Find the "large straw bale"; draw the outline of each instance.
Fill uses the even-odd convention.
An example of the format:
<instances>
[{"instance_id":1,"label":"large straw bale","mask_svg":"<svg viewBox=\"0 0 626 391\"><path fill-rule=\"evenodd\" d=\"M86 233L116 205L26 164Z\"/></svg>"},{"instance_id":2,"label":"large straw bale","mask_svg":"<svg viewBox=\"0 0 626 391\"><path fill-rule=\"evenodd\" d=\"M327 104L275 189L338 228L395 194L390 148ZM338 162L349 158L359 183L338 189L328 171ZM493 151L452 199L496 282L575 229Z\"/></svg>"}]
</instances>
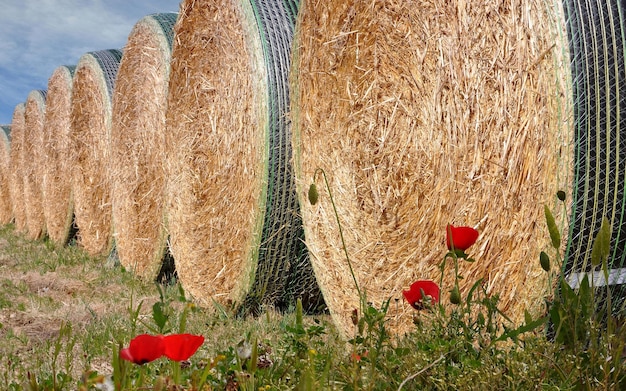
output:
<instances>
[{"instance_id":1,"label":"large straw bale","mask_svg":"<svg viewBox=\"0 0 626 391\"><path fill-rule=\"evenodd\" d=\"M11 125L1 125L0 128L0 224L8 224L13 220L13 216L10 186L11 181L10 160L10 151L11 129Z\"/></svg>"},{"instance_id":2,"label":"large straw bale","mask_svg":"<svg viewBox=\"0 0 626 391\"><path fill-rule=\"evenodd\" d=\"M42 168L44 173L43 190L43 199L47 233L51 240L58 244L64 245L69 241L72 230L73 210L73 199L71 189L71 181L72 163L70 159L70 133L71 125L70 121L71 109L72 83L75 66L59 66L53 72L48 81L48 92L46 100L45 132L44 133L43 146L46 162Z\"/></svg>"},{"instance_id":3,"label":"large straw bale","mask_svg":"<svg viewBox=\"0 0 626 391\"><path fill-rule=\"evenodd\" d=\"M37 239L44 235L46 226L45 217L43 209L42 198L43 166L45 162L44 156L42 152L45 114L45 104L47 91L43 90L32 90L28 96L25 105L25 125L23 149L23 161L22 172L24 183L24 199L26 214L27 232L27 236L32 239Z\"/></svg>"},{"instance_id":4,"label":"large straw bale","mask_svg":"<svg viewBox=\"0 0 626 391\"><path fill-rule=\"evenodd\" d=\"M525 307L535 314L542 309L548 281L538 262L539 252L549 244L543 216L543 204L555 205L555 191L568 188L571 136L567 130L567 77L564 45L556 31L563 28L559 5L537 0L481 1L379 1L369 2L333 0L302 3L296 35L292 104L294 119L294 152L300 197L305 197L317 167L326 171L358 285L376 307L391 298L390 323L400 330L408 328L414 311L402 298L402 290L418 279L440 280L439 266L445 252L445 228L447 224L476 226L481 236L469 252L476 263L460 263L461 289L465 294L473 283L482 278L488 292L500 294L500 308L518 323ZM320 287L334 320L347 335L352 330L351 315L360 303L342 246L338 226L322 176L316 176L320 202L314 205L301 201L306 241ZM443 283L443 299L446 303L454 280L449 263Z\"/></svg>"},{"instance_id":5,"label":"large straw bale","mask_svg":"<svg viewBox=\"0 0 626 391\"><path fill-rule=\"evenodd\" d=\"M71 160L73 164L72 186L75 220L78 230L78 239L80 244L89 254L96 255L108 254L113 247L110 198L110 186L107 179L108 145L110 139L111 121L111 100L115 84L115 80L122 54L120 50L111 49L86 53L80 58L75 71L72 89L71 128Z\"/></svg>"},{"instance_id":6,"label":"large straw bale","mask_svg":"<svg viewBox=\"0 0 626 391\"><path fill-rule=\"evenodd\" d=\"M203 305L209 306L214 303L239 305L245 302L244 310L255 312L262 305L286 306L298 292L285 293L292 275L306 274L307 259L303 253L302 233L291 169L290 130L285 117L288 101L287 76L295 5L288 2L189 1L182 2L173 51L168 100L167 125L168 223L171 240L170 246L182 285ZM312 292L302 292L311 293L307 300L320 298Z\"/></svg>"},{"instance_id":7,"label":"large straw bale","mask_svg":"<svg viewBox=\"0 0 626 391\"><path fill-rule=\"evenodd\" d=\"M165 178L163 162L165 158L165 119L173 30L177 13L147 15L136 23L128 38L118 73L113 102L111 137L111 154L109 164L112 212L116 249L121 264L138 275L147 279L154 279L159 273L165 253L167 238L164 223L165 195Z\"/></svg>"},{"instance_id":8,"label":"large straw bale","mask_svg":"<svg viewBox=\"0 0 626 391\"><path fill-rule=\"evenodd\" d=\"M26 214L24 202L24 182L22 174L22 152L24 139L25 117L24 119L25 103L19 103L15 108L13 113L11 126L12 132L12 142L10 154L10 159L11 183L10 187L13 213L16 228L17 232L26 233Z\"/></svg>"}]
</instances>

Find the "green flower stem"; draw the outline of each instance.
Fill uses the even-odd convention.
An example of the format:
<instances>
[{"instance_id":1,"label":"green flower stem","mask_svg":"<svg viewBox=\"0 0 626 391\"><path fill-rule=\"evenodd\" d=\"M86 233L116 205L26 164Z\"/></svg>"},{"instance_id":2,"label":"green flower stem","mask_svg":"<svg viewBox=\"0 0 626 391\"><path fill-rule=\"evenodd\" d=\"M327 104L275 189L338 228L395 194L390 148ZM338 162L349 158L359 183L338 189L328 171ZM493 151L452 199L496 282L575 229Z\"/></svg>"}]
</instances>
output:
<instances>
[{"instance_id":1,"label":"green flower stem","mask_svg":"<svg viewBox=\"0 0 626 391\"><path fill-rule=\"evenodd\" d=\"M346 257L350 272L354 282L361 302L363 301L363 297L353 269L349 255L347 249L343 233L342 225L341 225L338 213L332 194L327 178L325 171L321 168L317 168L314 173L313 178L313 183L315 183L315 179L319 171L324 179L325 185L328 191L330 199L338 226L343 249ZM361 303L363 308L362 307L362 312L364 309L364 303Z\"/></svg>"}]
</instances>

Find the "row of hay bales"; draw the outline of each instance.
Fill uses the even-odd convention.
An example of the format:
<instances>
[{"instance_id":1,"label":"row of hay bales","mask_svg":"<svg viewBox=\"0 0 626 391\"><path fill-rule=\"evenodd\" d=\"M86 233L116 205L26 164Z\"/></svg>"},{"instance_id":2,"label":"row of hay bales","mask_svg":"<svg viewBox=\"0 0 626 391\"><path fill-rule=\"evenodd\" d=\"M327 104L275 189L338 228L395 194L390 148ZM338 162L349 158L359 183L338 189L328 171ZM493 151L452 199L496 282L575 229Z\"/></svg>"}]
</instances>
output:
<instances>
[{"instance_id":1,"label":"row of hay bales","mask_svg":"<svg viewBox=\"0 0 626 391\"><path fill-rule=\"evenodd\" d=\"M523 318L523 310L541 311L548 279L536 260L549 241L542 217L544 203L554 207L556 189L571 189L573 164L568 52L562 4L536 0L476 1L286 1L184 0L178 14L149 15L136 24L123 51L111 50L86 53L75 67L60 66L51 77L46 94L38 92L16 108L11 126L10 162L7 178L11 184L12 216L18 230L34 238L47 234L56 242L66 244L75 223L80 244L92 254L107 255L114 245L122 265L149 280L159 274L165 254L171 253L182 285L203 306L236 306L255 313L265 304L286 308L301 296L312 310L325 304L342 332L350 333L352 312L360 303L344 253L330 195L315 171L320 167L327 173L355 276L368 300L378 306L389 298L399 299L414 279L438 279L447 223L476 226L482 235L471 252L477 262L461 264L462 292L481 277L488 292L500 294L502 309L516 322ZM400 299L389 310L390 324L400 330L410 326L413 309ZM305 197L311 181L317 182L321 200L312 206ZM446 274L443 284L450 287L452 275ZM43 201L33 201L38 190Z\"/></svg>"}]
</instances>

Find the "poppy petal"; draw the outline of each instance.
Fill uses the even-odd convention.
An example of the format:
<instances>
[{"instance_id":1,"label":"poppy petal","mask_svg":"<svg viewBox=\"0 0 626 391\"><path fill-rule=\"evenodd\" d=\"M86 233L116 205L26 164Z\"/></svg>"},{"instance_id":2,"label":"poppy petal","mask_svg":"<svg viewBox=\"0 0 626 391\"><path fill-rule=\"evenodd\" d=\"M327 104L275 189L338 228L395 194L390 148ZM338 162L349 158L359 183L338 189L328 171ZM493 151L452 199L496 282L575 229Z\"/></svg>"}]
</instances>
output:
<instances>
[{"instance_id":1,"label":"poppy petal","mask_svg":"<svg viewBox=\"0 0 626 391\"><path fill-rule=\"evenodd\" d=\"M474 244L478 238L479 234L477 230L471 227L466 226L456 227L449 224L446 229L446 244L448 249L452 251L452 247L464 251L466 250Z\"/></svg>"},{"instance_id":2,"label":"poppy petal","mask_svg":"<svg viewBox=\"0 0 626 391\"><path fill-rule=\"evenodd\" d=\"M428 280L418 280L412 284L409 290L403 291L403 294L408 303L414 308L418 310L423 309L423 300L427 297L429 297L432 304L439 302L440 293L440 289L435 282Z\"/></svg>"},{"instance_id":3,"label":"poppy petal","mask_svg":"<svg viewBox=\"0 0 626 391\"><path fill-rule=\"evenodd\" d=\"M183 361L189 359L198 349L204 342L204 338L202 335L182 334L173 334L168 336L164 337L164 355L174 361Z\"/></svg>"},{"instance_id":4,"label":"poppy petal","mask_svg":"<svg viewBox=\"0 0 626 391\"><path fill-rule=\"evenodd\" d=\"M142 334L134 338L130 343L128 348L120 350L120 358L134 363L140 365L153 361L161 357L164 353L163 340L163 336L154 336L146 334Z\"/></svg>"}]
</instances>

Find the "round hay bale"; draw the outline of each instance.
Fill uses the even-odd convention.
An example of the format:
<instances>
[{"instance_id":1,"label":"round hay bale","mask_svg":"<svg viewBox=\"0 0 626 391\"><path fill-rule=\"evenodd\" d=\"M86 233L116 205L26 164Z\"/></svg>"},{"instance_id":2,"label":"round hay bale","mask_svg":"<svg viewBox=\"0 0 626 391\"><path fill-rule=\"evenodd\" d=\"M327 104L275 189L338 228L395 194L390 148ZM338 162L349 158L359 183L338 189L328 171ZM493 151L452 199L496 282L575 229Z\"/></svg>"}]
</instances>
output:
<instances>
[{"instance_id":1,"label":"round hay bale","mask_svg":"<svg viewBox=\"0 0 626 391\"><path fill-rule=\"evenodd\" d=\"M72 82L75 66L60 66L55 69L48 81L48 93L46 101L45 129L43 143L44 154L47 160L42 168L44 173L43 192L44 213L46 222L47 234L52 241L61 245L66 245L71 237L73 216L73 200L71 188L72 178L72 163L70 159L70 146Z\"/></svg>"},{"instance_id":2,"label":"round hay bale","mask_svg":"<svg viewBox=\"0 0 626 391\"><path fill-rule=\"evenodd\" d=\"M626 85L624 81L624 65L626 61L626 17L622 2L615 3L611 2L570 0L564 2L565 17L571 52L571 72L574 109L574 177L572 207L570 218L571 224L566 259L565 272L571 286L576 287L585 274L589 274L590 279L597 288L594 298L599 308L604 308L598 313L605 314L607 291L611 291L612 311L623 314L626 297L626 185L626 139L624 131L626 127L626 102L620 98L626 95ZM611 227L610 253L607 260L609 275L608 282L597 269L591 265L591 255L594 241L604 218L608 219ZM595 268L597 274L589 273Z\"/></svg>"},{"instance_id":3,"label":"round hay bale","mask_svg":"<svg viewBox=\"0 0 626 391\"><path fill-rule=\"evenodd\" d=\"M538 263L539 252L549 244L542 204L555 205L555 191L567 188L570 138L566 124L568 103L564 92L568 77L560 74L565 50L556 31L563 20L552 4L534 0L491 2L486 0L474 2L438 0L426 2L404 1L367 2L337 0L303 3L298 19L293 69L292 101L295 164L307 244L317 278L330 311L340 330L349 335L353 329L351 314L361 303L345 256L335 215L321 174L315 178L320 200L315 206L304 200L317 168L325 170L338 212L347 248L359 287L377 308L388 299L399 300L389 308L390 324L401 330L410 327L413 310L401 295L415 280L441 280L439 266L446 251L446 224L475 226L481 232L478 241L469 251L476 263L460 262L462 294L481 278L488 292L500 295L499 307L516 322L522 319L524 307L535 313L543 309L548 279ZM443 281L442 302L448 302L454 279L450 262Z\"/></svg>"},{"instance_id":4,"label":"round hay bale","mask_svg":"<svg viewBox=\"0 0 626 391\"><path fill-rule=\"evenodd\" d=\"M46 224L42 201L42 197L43 167L46 163L42 148L43 144L44 125L46 105L45 104L47 91L43 90L34 90L29 93L25 105L25 127L22 157L23 155L23 161L22 172L24 183L24 199L26 214L27 236L32 239L37 239L41 237L45 234Z\"/></svg>"},{"instance_id":5,"label":"round hay bale","mask_svg":"<svg viewBox=\"0 0 626 391\"><path fill-rule=\"evenodd\" d=\"M117 72L122 55L120 50L111 49L86 53L80 58L75 71L72 88L71 123L71 160L74 165L73 170L72 189L74 200L74 211L79 243L91 255L109 254L113 246L112 233L110 191L107 174L108 151L111 127L111 101Z\"/></svg>"},{"instance_id":6,"label":"round hay bale","mask_svg":"<svg viewBox=\"0 0 626 391\"><path fill-rule=\"evenodd\" d=\"M128 38L118 73L113 102L109 172L111 187L111 202L116 250L121 264L143 278L150 279L157 277L164 259L167 238L164 224L165 192L166 181L163 162L165 158L165 119L171 50L177 13L147 15L136 23Z\"/></svg>"},{"instance_id":7,"label":"round hay bale","mask_svg":"<svg viewBox=\"0 0 626 391\"><path fill-rule=\"evenodd\" d=\"M294 24L293 13L287 11L287 2L183 1L176 29L176 42L173 50L168 100L167 125L168 221L171 250L182 285L203 305L240 305L246 311L257 312L261 305L288 306L299 293L306 294L305 300L313 304L321 300L302 241L302 231L291 165L290 128L287 121L289 57ZM290 278L309 275L311 290L290 291Z\"/></svg>"},{"instance_id":8,"label":"round hay bale","mask_svg":"<svg viewBox=\"0 0 626 391\"><path fill-rule=\"evenodd\" d=\"M26 212L24 202L24 182L22 174L22 154L24 138L25 118L24 119L25 106L24 102L15 106L12 118L11 131L11 144L10 159L11 183L10 188L14 220L17 232L26 233Z\"/></svg>"},{"instance_id":9,"label":"round hay bale","mask_svg":"<svg viewBox=\"0 0 626 391\"><path fill-rule=\"evenodd\" d=\"M10 187L11 178L10 163L10 151L11 129L11 125L1 125L0 128L0 204L0 224L4 225L9 223L13 220L13 216Z\"/></svg>"}]
</instances>

